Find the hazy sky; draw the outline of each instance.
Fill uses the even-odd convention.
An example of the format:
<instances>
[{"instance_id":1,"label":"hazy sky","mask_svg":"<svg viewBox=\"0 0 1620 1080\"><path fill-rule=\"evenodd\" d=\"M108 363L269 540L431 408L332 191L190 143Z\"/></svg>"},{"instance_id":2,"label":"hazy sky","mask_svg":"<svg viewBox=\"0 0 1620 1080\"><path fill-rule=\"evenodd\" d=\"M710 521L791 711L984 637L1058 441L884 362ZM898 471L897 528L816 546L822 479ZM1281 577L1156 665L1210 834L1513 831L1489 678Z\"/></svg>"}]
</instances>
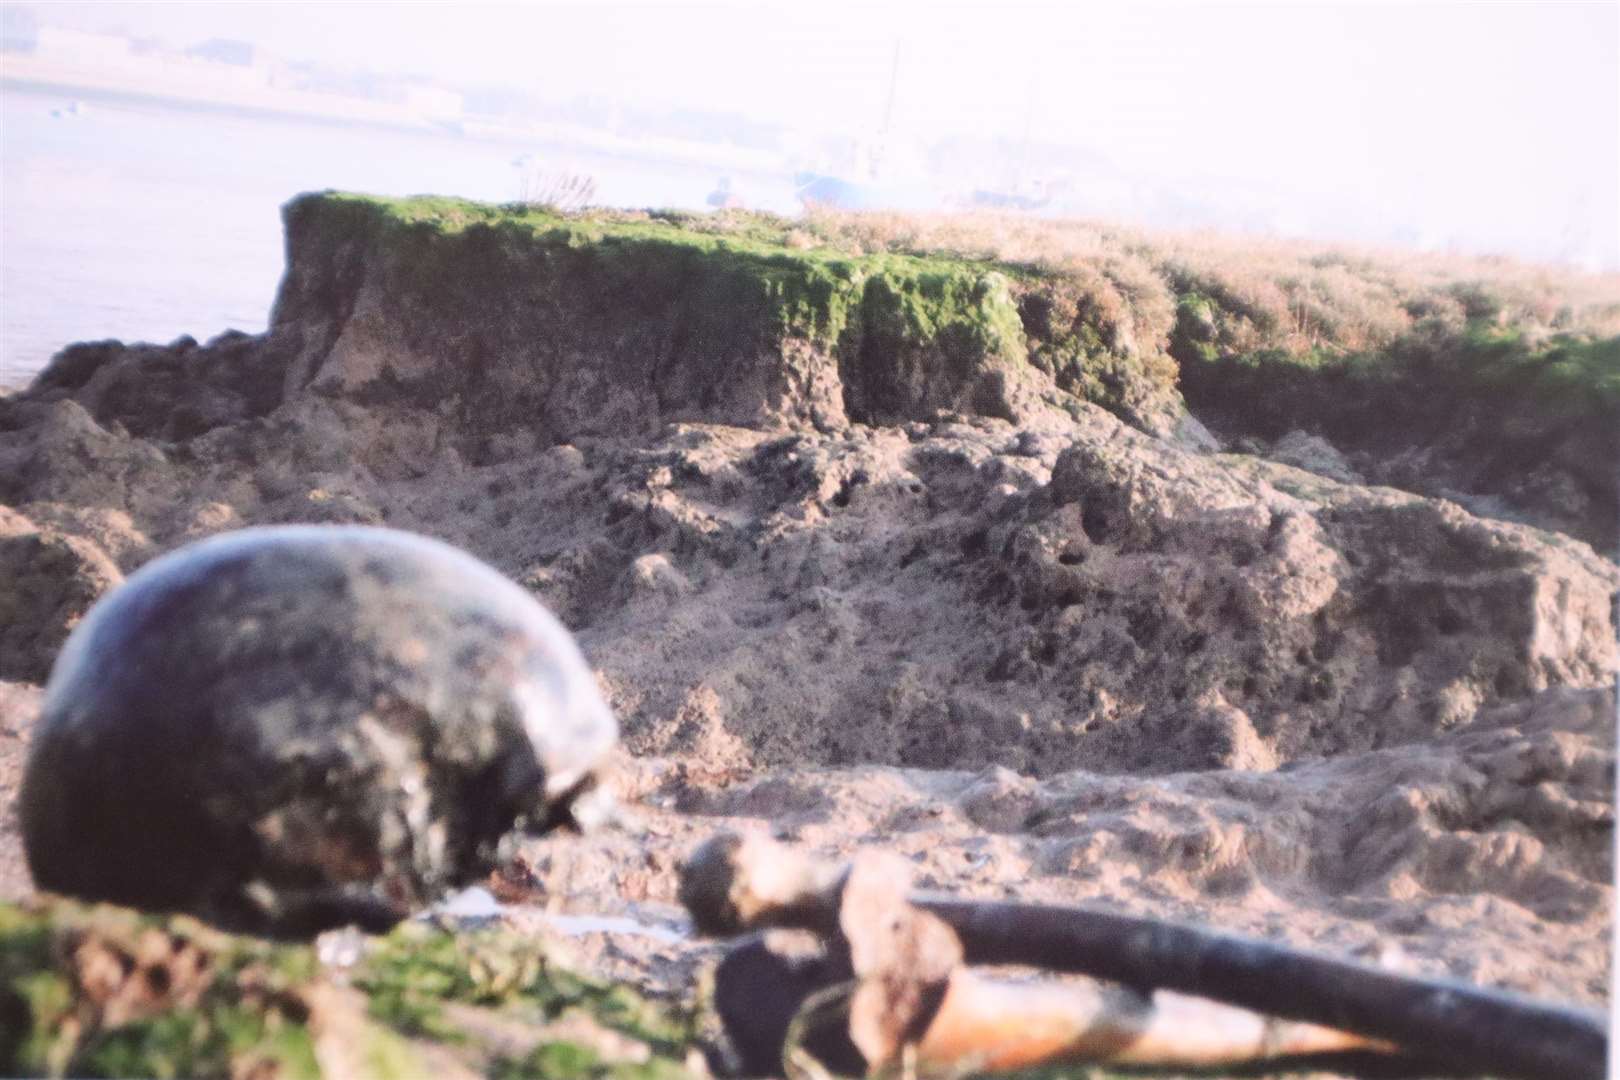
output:
<instances>
[{"instance_id":1,"label":"hazy sky","mask_svg":"<svg viewBox=\"0 0 1620 1080\"><path fill-rule=\"evenodd\" d=\"M1347 217L1374 223L1406 222L1437 238L1462 237L1473 247L1589 249L1615 266L1620 253L1620 5L1610 2L1393 4L1074 3L1036 7L956 3L850 5L795 2L698 6L676 3L634 5L54 4L37 9L43 19L91 28L120 28L181 43L213 36L248 37L281 54L355 67L520 85L560 99L590 93L641 105L676 104L737 111L799 127L867 134L880 124L896 43L901 54L894 123L898 134L926 138L956 132L1005 134L1098 149L1129 172L1191 187L1248 188L1302 205L1342 207Z\"/></svg>"}]
</instances>

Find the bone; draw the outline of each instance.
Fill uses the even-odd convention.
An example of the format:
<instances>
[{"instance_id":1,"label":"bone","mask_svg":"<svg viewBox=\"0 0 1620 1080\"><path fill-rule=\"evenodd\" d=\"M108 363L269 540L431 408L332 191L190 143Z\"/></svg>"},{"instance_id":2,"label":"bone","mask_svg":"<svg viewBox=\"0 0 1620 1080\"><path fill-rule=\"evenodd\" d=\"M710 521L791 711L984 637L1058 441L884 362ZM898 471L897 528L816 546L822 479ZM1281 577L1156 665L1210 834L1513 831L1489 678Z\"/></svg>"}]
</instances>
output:
<instances>
[{"instance_id":1,"label":"bone","mask_svg":"<svg viewBox=\"0 0 1620 1080\"><path fill-rule=\"evenodd\" d=\"M1176 924L1087 909L1004 902L978 902L913 893L909 900L957 932L966 963L1023 965L1114 980L1142 990L1171 990L1418 1051L1453 1069L1529 1080L1550 1076L1599 1079L1605 1075L1607 1032L1601 1015L1452 981L1415 978L1364 965ZM772 927L795 927L835 935L848 872L760 836L721 835L696 851L683 874L681 896L700 931L724 935Z\"/></svg>"},{"instance_id":2,"label":"bone","mask_svg":"<svg viewBox=\"0 0 1620 1080\"><path fill-rule=\"evenodd\" d=\"M1177 1069L1209 1068L1323 1055L1377 1057L1380 1075L1435 1075L1430 1063L1392 1056L1390 1045L1318 1026L1263 1017L1250 1011L1164 991L1149 996L1083 979L1019 983L958 967L942 972L925 958L919 972L911 973L908 960L870 970L853 963L848 941L826 941L802 931L773 931L743 939L728 952L716 972L714 1003L740 1061L740 1076L775 1076L787 1071L785 1057L808 1058L837 1075L886 1075L908 1067L919 1076L995 1073L1078 1063ZM903 941L929 938L902 926L893 935ZM949 932L931 916L911 909L918 922ZM864 931L869 940L886 934L893 923L886 919L884 926Z\"/></svg>"},{"instance_id":3,"label":"bone","mask_svg":"<svg viewBox=\"0 0 1620 1080\"><path fill-rule=\"evenodd\" d=\"M1067 1062L1082 1062L1166 1068L1209 1068L1295 1057L1356 1052L1391 1053L1394 1045L1323 1026L1276 1019L1232 1006L1165 991L1146 997L1127 990L1109 989L1090 982L1010 983L963 970L955 972L937 1014L916 1048L918 1064L927 1071L950 1071L966 1066L976 1071L1003 1072Z\"/></svg>"}]
</instances>

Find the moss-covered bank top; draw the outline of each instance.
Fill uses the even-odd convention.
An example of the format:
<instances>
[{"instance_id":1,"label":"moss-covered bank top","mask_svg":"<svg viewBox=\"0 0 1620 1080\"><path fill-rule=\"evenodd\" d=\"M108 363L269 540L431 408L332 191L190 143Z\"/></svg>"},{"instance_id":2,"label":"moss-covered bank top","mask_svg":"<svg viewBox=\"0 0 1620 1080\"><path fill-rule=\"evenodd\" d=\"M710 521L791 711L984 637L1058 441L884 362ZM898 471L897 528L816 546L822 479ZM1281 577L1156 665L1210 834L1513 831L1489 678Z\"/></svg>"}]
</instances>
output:
<instances>
[{"instance_id":1,"label":"moss-covered bank top","mask_svg":"<svg viewBox=\"0 0 1620 1080\"><path fill-rule=\"evenodd\" d=\"M537 423L555 433L634 430L670 420L698 419L758 425L877 423L923 418L942 409L1014 418L1023 399L1053 391L1092 400L1140 424L1174 411L1173 368L1162 354L1141 355L1130 335L1075 293L1063 276L1020 265L950 253L869 252L819 241L782 219L759 215L706 218L676 214L589 213L577 215L440 198L391 199L325 193L296 199L286 207L290 268L272 320L277 333L301 337L295 378L375 393L405 391L421 401L452 402L495 429Z\"/></svg>"},{"instance_id":2,"label":"moss-covered bank top","mask_svg":"<svg viewBox=\"0 0 1620 1080\"><path fill-rule=\"evenodd\" d=\"M302 358L299 376L313 379L340 343L340 362L325 374L349 385L418 383L438 401L478 402L484 424L548 422L571 431L594 422L560 398L584 393L602 430L624 430L632 415L761 423L893 422L949 409L1008 416L1018 413L1018 390L1091 400L1139 426L1162 431L1179 412L1178 376L1192 404L1249 433L1269 436L1300 426L1345 437L1368 422L1430 422L1409 407L1413 398L1452 394L1493 415L1506 404L1557 421L1620 412L1620 283L1526 272L1458 262L1450 277L1429 266L1321 253L1285 258L1256 240L1253 255L1112 233L1076 236L1074 223L865 215L787 219L765 214L591 211L566 215L541 207L433 197L398 199L324 192L287 205L289 269L273 322L282 330L326 328Z\"/></svg>"}]
</instances>

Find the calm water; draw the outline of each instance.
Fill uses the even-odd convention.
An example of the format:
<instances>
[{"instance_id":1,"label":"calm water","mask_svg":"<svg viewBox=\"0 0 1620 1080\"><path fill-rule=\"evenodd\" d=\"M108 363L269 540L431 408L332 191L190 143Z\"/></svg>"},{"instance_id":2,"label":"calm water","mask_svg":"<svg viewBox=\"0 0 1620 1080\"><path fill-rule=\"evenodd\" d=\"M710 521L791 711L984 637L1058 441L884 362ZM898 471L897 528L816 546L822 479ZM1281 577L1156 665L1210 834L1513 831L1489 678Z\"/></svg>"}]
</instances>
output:
<instances>
[{"instance_id":1,"label":"calm water","mask_svg":"<svg viewBox=\"0 0 1620 1080\"><path fill-rule=\"evenodd\" d=\"M0 385L22 385L68 342L109 338L166 342L184 333L204 340L228 328L263 331L284 263L278 207L296 192L332 188L398 195L429 192L505 202L518 197L521 171L513 159L532 153L550 168L586 173L597 179L597 201L606 205L701 207L719 176L714 169L655 165L510 144L184 111L90 98L81 116L52 116L71 101L66 97L7 89L0 97L0 227ZM769 209L788 210L791 204L788 177L738 177L737 186Z\"/></svg>"}]
</instances>

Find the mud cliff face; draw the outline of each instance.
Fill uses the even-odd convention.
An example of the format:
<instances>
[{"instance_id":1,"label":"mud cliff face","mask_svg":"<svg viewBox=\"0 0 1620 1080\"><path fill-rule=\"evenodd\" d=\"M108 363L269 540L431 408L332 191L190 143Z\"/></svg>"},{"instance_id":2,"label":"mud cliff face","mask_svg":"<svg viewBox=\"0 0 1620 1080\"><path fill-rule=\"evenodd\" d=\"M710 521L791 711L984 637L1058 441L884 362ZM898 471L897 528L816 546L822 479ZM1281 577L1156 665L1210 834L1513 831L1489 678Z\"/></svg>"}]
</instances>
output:
<instances>
[{"instance_id":1,"label":"mud cliff face","mask_svg":"<svg viewBox=\"0 0 1620 1080\"><path fill-rule=\"evenodd\" d=\"M962 828L1028 834L1009 866L1037 867L1055 896L1071 895L1103 865L1111 889L1153 907L1174 869L1177 901L1207 914L1252 889L1276 888L1305 910L1336 890L1385 897L1487 893L1584 934L1607 917L1613 752L1600 691L1575 721L1502 724L1614 680L1616 565L1571 536L1474 516L1454 503L1354 483L1356 469L1319 467L1333 450L1293 440L1310 471L1216 447L1149 363L1126 365L1123 341L1100 377L1077 342L1098 334L1053 306L1057 286L1004 267L909 256L837 256L688 231L660 221L566 221L453 204L305 197L288 206L289 266L269 334L163 347L98 344L67 349L29 391L0 402L0 552L20 566L1 632L30 651L0 677L38 682L51 646L95 591L181 541L247 524L298 521L388 523L467 547L534 592L576 631L635 753L674 761L676 798L706 807L755 769L773 769L805 799L758 803L773 818L822 805L830 847L856 836L814 797L816 766L998 767ZM1561 958L1548 976L1580 996L1599 993L1592 967ZM1378 807L1376 827L1344 817L1345 801Z\"/></svg>"},{"instance_id":2,"label":"mud cliff face","mask_svg":"<svg viewBox=\"0 0 1620 1080\"><path fill-rule=\"evenodd\" d=\"M554 218L480 220L467 208L430 222L380 211L374 203L306 198L287 208L290 267L273 315L272 336L288 344L287 392L308 388L371 402L393 401L434 407L473 438L539 429L553 442L590 434L651 434L670 421L694 420L766 428L841 428L851 421L886 422L957 408L1010 417L1025 409L1036 388L1024 375L1025 341L1008 279L994 270L907 257L868 259L818 257L741 242L716 242L655 222L602 229Z\"/></svg>"}]
</instances>

